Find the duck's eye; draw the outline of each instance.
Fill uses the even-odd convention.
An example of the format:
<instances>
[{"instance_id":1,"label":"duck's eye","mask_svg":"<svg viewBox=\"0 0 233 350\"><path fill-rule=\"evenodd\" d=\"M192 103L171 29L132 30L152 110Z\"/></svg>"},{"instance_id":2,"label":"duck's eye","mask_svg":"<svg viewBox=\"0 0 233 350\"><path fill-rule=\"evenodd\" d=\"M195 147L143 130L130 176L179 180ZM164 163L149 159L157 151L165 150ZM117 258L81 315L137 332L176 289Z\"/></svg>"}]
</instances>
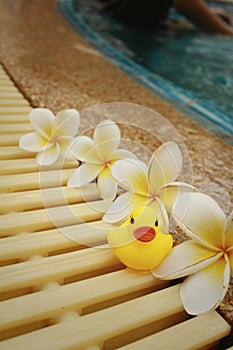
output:
<instances>
[{"instance_id":1,"label":"duck's eye","mask_svg":"<svg viewBox=\"0 0 233 350\"><path fill-rule=\"evenodd\" d=\"M158 227L158 220L155 221L155 226Z\"/></svg>"},{"instance_id":2,"label":"duck's eye","mask_svg":"<svg viewBox=\"0 0 233 350\"><path fill-rule=\"evenodd\" d=\"M132 216L130 219L130 224L134 224L135 222L134 218Z\"/></svg>"}]
</instances>

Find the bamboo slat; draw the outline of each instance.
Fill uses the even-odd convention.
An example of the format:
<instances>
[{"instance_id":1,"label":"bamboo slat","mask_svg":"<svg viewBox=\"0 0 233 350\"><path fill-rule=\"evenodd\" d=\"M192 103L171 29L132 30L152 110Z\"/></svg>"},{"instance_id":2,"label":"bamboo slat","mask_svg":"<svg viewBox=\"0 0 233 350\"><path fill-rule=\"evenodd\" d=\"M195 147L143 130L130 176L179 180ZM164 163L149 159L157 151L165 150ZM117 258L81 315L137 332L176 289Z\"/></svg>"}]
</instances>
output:
<instances>
[{"instance_id":1,"label":"bamboo slat","mask_svg":"<svg viewBox=\"0 0 233 350\"><path fill-rule=\"evenodd\" d=\"M40 167L37 163L35 159L31 159L27 159L1 160L0 163L0 175L15 174L26 173L30 172L41 171L46 169L46 167ZM77 162L73 161L67 161L63 163L63 168L72 168L70 167L76 168L77 166ZM50 168L53 169L59 169L61 165L57 164Z\"/></svg>"},{"instance_id":2,"label":"bamboo slat","mask_svg":"<svg viewBox=\"0 0 233 350\"><path fill-rule=\"evenodd\" d=\"M16 91L15 87L13 83L11 84L4 84L4 82L0 82L0 92L5 92L3 93L8 92L10 92L11 93Z\"/></svg>"},{"instance_id":3,"label":"bamboo slat","mask_svg":"<svg viewBox=\"0 0 233 350\"><path fill-rule=\"evenodd\" d=\"M99 200L91 203L83 203L66 206L55 207L48 209L40 209L32 211L24 212L11 213L0 216L0 237L4 237L11 236L18 233L27 231L32 232L50 229L55 227L61 227L73 225L85 222L86 221L92 221L96 220L101 219L104 213L110 205L108 201Z\"/></svg>"},{"instance_id":4,"label":"bamboo slat","mask_svg":"<svg viewBox=\"0 0 233 350\"><path fill-rule=\"evenodd\" d=\"M62 286L56 290L56 298L54 298L54 293L53 289L57 286L46 285L44 290L39 292L13 299L2 302L0 308L1 313L3 317L0 324L0 336L7 336L4 332L20 326L29 324L32 318L37 321L43 321L49 319L59 318L64 312L75 310L81 315L91 311L90 310L107 307L102 303L110 303L115 304L117 299L121 298L125 300L129 299L132 294L144 294L149 290L157 290L168 285L168 282L154 279L150 273L136 273L126 269L120 271L114 272L89 279Z\"/></svg>"},{"instance_id":5,"label":"bamboo slat","mask_svg":"<svg viewBox=\"0 0 233 350\"><path fill-rule=\"evenodd\" d=\"M17 262L25 260L34 255L44 255L42 256L54 255L54 252L68 251L72 248L77 248L75 249L83 248L83 244L93 246L106 241L106 230L112 228L112 226L101 221L95 221L87 224L82 224L65 227L62 228L62 230L56 229L38 232L35 234L26 233L11 237L3 238L1 241L2 252L0 256L0 262L2 265L7 262L15 261ZM71 239L67 239L68 235Z\"/></svg>"},{"instance_id":6,"label":"bamboo slat","mask_svg":"<svg viewBox=\"0 0 233 350\"><path fill-rule=\"evenodd\" d=\"M18 124L14 123L15 124L9 123L11 124L1 124L0 129L0 133L6 134L11 133L25 133L32 132L34 130L32 126L28 123L22 123Z\"/></svg>"},{"instance_id":7,"label":"bamboo slat","mask_svg":"<svg viewBox=\"0 0 233 350\"><path fill-rule=\"evenodd\" d=\"M0 115L0 125L4 124L15 123L25 123L29 121L29 118L28 113L26 113L22 115L14 114L4 115ZM12 92L5 92L9 94ZM0 88L0 92L1 94L1 90Z\"/></svg>"},{"instance_id":8,"label":"bamboo slat","mask_svg":"<svg viewBox=\"0 0 233 350\"><path fill-rule=\"evenodd\" d=\"M12 296L25 294L25 290L30 292L48 282L55 281L61 284L65 284L71 281L80 280L85 278L89 278L98 274L118 269L121 265L110 249L103 249L88 248L85 249L65 254L32 260L12 265L1 267L1 277L2 279L0 296L1 300L9 299Z\"/></svg>"},{"instance_id":9,"label":"bamboo slat","mask_svg":"<svg viewBox=\"0 0 233 350\"><path fill-rule=\"evenodd\" d=\"M9 87L7 86L14 88L15 88L13 82L8 79L6 78L8 77L2 76L1 77L0 82L0 86L3 90L4 88L5 87Z\"/></svg>"},{"instance_id":10,"label":"bamboo slat","mask_svg":"<svg viewBox=\"0 0 233 350\"><path fill-rule=\"evenodd\" d=\"M8 100L13 100L15 101L17 99L22 100L22 95L20 93L16 91L12 92L6 92L0 91L0 100L3 101L10 99Z\"/></svg>"},{"instance_id":11,"label":"bamboo slat","mask_svg":"<svg viewBox=\"0 0 233 350\"><path fill-rule=\"evenodd\" d=\"M153 329L160 330L175 323L174 315L177 315L177 319L180 320L187 318L183 311L183 307L179 297L179 286L175 286L134 299L94 313L66 320L60 323L36 331L32 334L29 333L8 341L2 342L2 349L6 349L10 346L14 347L17 343L17 349L22 349L25 344L34 342L34 349L49 349L49 345L53 343L53 349L63 349L66 347L70 349L85 349L85 347L97 344L102 348L108 339L115 338L115 343L119 343L137 337L141 327L147 326L149 330ZM131 333L129 332L137 328L138 332ZM116 341L116 337L123 334L123 340L121 336Z\"/></svg>"},{"instance_id":12,"label":"bamboo slat","mask_svg":"<svg viewBox=\"0 0 233 350\"><path fill-rule=\"evenodd\" d=\"M20 109L22 107L28 107L30 106L28 102L28 101L25 100L21 98L22 99L16 98L11 98L10 100L6 99L2 99L1 102L1 106L3 107L7 107L11 108L12 104L13 104L13 105L18 107L19 105Z\"/></svg>"},{"instance_id":13,"label":"bamboo slat","mask_svg":"<svg viewBox=\"0 0 233 350\"><path fill-rule=\"evenodd\" d=\"M0 140L0 146L17 146L21 137L25 134L23 133L14 133L12 134L5 134L1 135ZM0 118L1 120L1 115Z\"/></svg>"},{"instance_id":14,"label":"bamboo slat","mask_svg":"<svg viewBox=\"0 0 233 350\"><path fill-rule=\"evenodd\" d=\"M16 174L4 175L0 176L0 192L15 192L35 189L46 188L61 186L66 185L69 178L75 170L73 169L64 169L60 170L43 171L43 178L39 172L35 172L23 174Z\"/></svg>"},{"instance_id":15,"label":"bamboo slat","mask_svg":"<svg viewBox=\"0 0 233 350\"><path fill-rule=\"evenodd\" d=\"M2 115L19 114L19 115L26 114L28 115L31 110L31 107L27 106L19 106L21 107L15 106L1 106L0 109L0 116ZM8 85L11 86L11 85L12 84Z\"/></svg>"},{"instance_id":16,"label":"bamboo slat","mask_svg":"<svg viewBox=\"0 0 233 350\"><path fill-rule=\"evenodd\" d=\"M120 348L122 350L139 350L144 349L153 350L155 345L158 349L175 350L198 349L211 349L215 345L217 341L229 333L229 327L221 318L217 312L211 312L206 314L205 314L189 320L173 327L169 328L147 338Z\"/></svg>"},{"instance_id":17,"label":"bamboo slat","mask_svg":"<svg viewBox=\"0 0 233 350\"><path fill-rule=\"evenodd\" d=\"M91 201L99 199L100 197L96 187L93 183L92 185L84 187L85 189L68 188L67 186L55 188L50 188L31 191L25 191L12 193L0 194L0 214L4 214L13 211L19 212L28 210L41 209L45 206L46 208L50 207L54 207L62 205L79 203L85 201Z\"/></svg>"},{"instance_id":18,"label":"bamboo slat","mask_svg":"<svg viewBox=\"0 0 233 350\"><path fill-rule=\"evenodd\" d=\"M7 147L0 147L0 160L8 160L24 158L33 158L37 155L35 153L24 151L26 150L21 149L17 146L11 146Z\"/></svg>"},{"instance_id":19,"label":"bamboo slat","mask_svg":"<svg viewBox=\"0 0 233 350\"><path fill-rule=\"evenodd\" d=\"M215 312L192 318L184 311L179 294L179 285L169 286L169 282L155 279L150 272L138 272L124 267L107 244L106 237L107 230L114 227L100 220L111 203L100 199L95 183L80 189L67 188L67 182L77 166L78 162L66 162L62 167L58 164L52 167L40 168L35 160L35 154L20 150L18 144L20 137L32 129L29 120L30 106L9 78L4 69L0 65L0 233L0 301L0 328L1 350L42 350L72 350L155 349L204 350L209 349L230 332L230 326Z\"/></svg>"}]
</instances>

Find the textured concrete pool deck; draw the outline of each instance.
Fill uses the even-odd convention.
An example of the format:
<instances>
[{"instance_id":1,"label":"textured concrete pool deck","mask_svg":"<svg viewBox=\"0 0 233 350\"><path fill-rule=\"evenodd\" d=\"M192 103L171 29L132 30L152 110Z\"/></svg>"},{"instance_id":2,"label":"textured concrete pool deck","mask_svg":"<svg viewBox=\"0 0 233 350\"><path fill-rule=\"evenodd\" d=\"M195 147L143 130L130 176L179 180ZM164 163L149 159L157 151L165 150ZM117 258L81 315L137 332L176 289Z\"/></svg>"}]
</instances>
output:
<instances>
[{"instance_id":1,"label":"textured concrete pool deck","mask_svg":"<svg viewBox=\"0 0 233 350\"><path fill-rule=\"evenodd\" d=\"M80 110L86 107L106 102L129 102L139 104L151 108L164 116L177 130L183 139L189 151L192 160L194 185L199 189L214 198L222 208L227 216L230 212L233 194L233 166L232 147L197 124L185 115L170 105L162 101L149 91L108 62L105 58L86 43L64 20L57 11L54 0L34 0L28 1L2 0L0 4L0 29L1 33L0 52L0 59L3 65L19 89L30 102L33 107L45 107L57 112L62 109L73 108ZM227 295L228 300L224 305L230 308L227 315L233 320L232 309L233 287ZM82 121L83 128L87 128L97 122L93 116L92 120L86 119Z\"/></svg>"}]
</instances>

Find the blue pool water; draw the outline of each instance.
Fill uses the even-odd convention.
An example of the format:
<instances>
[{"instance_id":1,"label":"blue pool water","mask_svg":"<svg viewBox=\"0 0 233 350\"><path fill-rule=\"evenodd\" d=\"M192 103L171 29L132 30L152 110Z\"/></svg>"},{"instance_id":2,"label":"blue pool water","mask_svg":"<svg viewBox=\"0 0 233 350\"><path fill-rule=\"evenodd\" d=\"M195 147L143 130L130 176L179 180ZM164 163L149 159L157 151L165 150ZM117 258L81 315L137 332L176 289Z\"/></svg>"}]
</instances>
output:
<instances>
[{"instance_id":1,"label":"blue pool water","mask_svg":"<svg viewBox=\"0 0 233 350\"><path fill-rule=\"evenodd\" d=\"M59 0L58 5L62 13L72 26L88 41L98 49L103 52L108 59L160 96L185 112L192 118L213 132L221 136L227 141L232 143L233 129L233 38L219 35L210 35L192 28L187 29L185 19L173 11L171 13L171 18L180 21L176 24L155 33L131 28L102 14L93 4L95 0ZM220 4L233 16L233 4L228 3Z\"/></svg>"}]
</instances>

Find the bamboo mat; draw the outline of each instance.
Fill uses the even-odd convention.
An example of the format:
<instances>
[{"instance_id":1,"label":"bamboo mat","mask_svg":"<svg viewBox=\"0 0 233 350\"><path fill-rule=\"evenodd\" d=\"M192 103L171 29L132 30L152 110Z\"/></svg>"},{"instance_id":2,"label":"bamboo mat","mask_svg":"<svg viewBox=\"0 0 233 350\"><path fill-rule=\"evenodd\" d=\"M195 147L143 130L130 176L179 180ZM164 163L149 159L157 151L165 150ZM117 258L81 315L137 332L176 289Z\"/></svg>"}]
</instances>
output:
<instances>
[{"instance_id":1,"label":"bamboo mat","mask_svg":"<svg viewBox=\"0 0 233 350\"><path fill-rule=\"evenodd\" d=\"M104 238L96 232L103 227L101 218L108 205L100 199L92 184L85 189L85 197L93 206L83 202L82 195L77 189L66 188L67 181L77 164L67 162L61 171L57 169L44 170L42 178L33 154L20 150L17 146L20 137L32 129L28 121L28 114L31 108L28 103L10 80L3 68L0 68L0 168L1 214L0 234L1 240L0 267L0 324L1 350L27 349L40 350L76 349L95 350L119 349L146 350L162 349L171 350L211 349L218 341L230 332L230 327L218 313L214 312L191 318L184 311L179 296L179 285L169 286L167 281L156 280L150 273L135 272L122 266L109 249L98 249L80 244L69 239L63 233L75 234L78 228L89 241L96 240L96 244ZM55 225L44 206L43 196L46 196L46 207L51 208L60 221ZM59 186L63 192L65 199L75 215L71 217L65 209L64 202L58 194ZM41 178L44 182L41 190ZM63 234L57 227L62 227ZM92 223L87 226L84 222Z\"/></svg>"}]
</instances>

